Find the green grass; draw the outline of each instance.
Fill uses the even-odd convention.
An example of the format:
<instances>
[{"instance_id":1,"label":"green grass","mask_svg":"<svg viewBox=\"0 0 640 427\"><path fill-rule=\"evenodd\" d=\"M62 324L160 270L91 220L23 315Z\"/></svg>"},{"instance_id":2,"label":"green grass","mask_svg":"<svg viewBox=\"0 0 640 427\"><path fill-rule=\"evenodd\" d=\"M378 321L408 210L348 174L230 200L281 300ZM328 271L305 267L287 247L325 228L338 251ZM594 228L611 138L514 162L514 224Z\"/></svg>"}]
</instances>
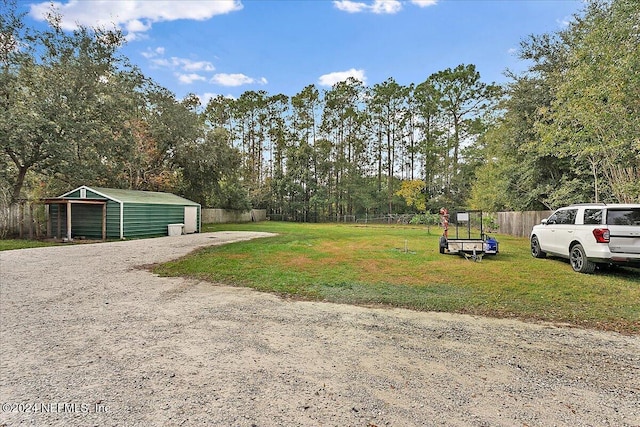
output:
<instances>
[{"instance_id":1,"label":"green grass","mask_svg":"<svg viewBox=\"0 0 640 427\"><path fill-rule=\"evenodd\" d=\"M621 269L589 275L575 274L567 262L556 259L535 259L530 255L528 239L499 235L500 253L494 257L485 257L482 262L472 262L455 255L441 255L438 250L439 230L433 228L429 234L424 227L398 226L370 226L266 222L253 224L205 226L204 231L241 230L276 232L279 236L202 249L181 259L158 266L153 270L158 274L172 276L186 276L234 286L244 286L299 298L352 304L392 306L428 311L441 311L566 323L576 326L640 334L640 271L636 269Z\"/></svg>"},{"instance_id":2,"label":"green grass","mask_svg":"<svg viewBox=\"0 0 640 427\"><path fill-rule=\"evenodd\" d=\"M0 239L0 251L19 249L35 248L40 247L52 246L59 245L59 243L34 240L18 239Z\"/></svg>"}]
</instances>

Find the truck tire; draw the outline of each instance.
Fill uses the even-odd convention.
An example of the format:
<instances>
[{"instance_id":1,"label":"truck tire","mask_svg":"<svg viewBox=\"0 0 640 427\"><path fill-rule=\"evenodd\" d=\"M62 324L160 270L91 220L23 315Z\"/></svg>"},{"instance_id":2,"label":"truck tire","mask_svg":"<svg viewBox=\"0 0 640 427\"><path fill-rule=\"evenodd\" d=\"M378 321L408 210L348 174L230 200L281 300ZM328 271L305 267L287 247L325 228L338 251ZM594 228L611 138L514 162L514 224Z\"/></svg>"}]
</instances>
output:
<instances>
[{"instance_id":1,"label":"truck tire","mask_svg":"<svg viewBox=\"0 0 640 427\"><path fill-rule=\"evenodd\" d=\"M531 237L531 253L534 258L545 258L547 254L543 251L541 250L538 238L535 235Z\"/></svg>"},{"instance_id":2,"label":"truck tire","mask_svg":"<svg viewBox=\"0 0 640 427\"><path fill-rule=\"evenodd\" d=\"M585 253L584 249L581 244L576 244L571 248L570 253L570 263L574 271L581 273L589 274L595 271L596 264L588 260Z\"/></svg>"}]
</instances>

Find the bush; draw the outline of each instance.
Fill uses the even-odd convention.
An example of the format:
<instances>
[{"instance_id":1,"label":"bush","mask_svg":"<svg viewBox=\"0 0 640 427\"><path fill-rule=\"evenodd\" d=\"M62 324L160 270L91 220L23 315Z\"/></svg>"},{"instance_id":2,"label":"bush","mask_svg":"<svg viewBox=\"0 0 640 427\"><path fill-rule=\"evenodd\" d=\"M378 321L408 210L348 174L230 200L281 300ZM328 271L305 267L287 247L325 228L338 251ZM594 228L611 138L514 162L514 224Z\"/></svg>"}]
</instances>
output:
<instances>
[{"instance_id":1,"label":"bush","mask_svg":"<svg viewBox=\"0 0 640 427\"><path fill-rule=\"evenodd\" d=\"M427 226L428 233L430 230L430 226L438 226L440 223L440 214L425 213L427 214L418 214L414 215L410 221L410 223L415 225L419 224L423 224Z\"/></svg>"}]
</instances>

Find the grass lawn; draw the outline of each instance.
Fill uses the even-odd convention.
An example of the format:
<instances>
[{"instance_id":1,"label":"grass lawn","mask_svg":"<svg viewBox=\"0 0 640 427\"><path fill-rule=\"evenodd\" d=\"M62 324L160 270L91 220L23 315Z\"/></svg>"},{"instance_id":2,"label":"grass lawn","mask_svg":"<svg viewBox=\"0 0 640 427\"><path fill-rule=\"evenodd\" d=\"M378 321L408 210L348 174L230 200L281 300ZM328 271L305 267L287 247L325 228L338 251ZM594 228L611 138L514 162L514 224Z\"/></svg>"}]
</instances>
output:
<instances>
[{"instance_id":1,"label":"grass lawn","mask_svg":"<svg viewBox=\"0 0 640 427\"><path fill-rule=\"evenodd\" d=\"M627 268L587 275L574 273L567 262L556 259L535 259L530 255L528 239L499 235L500 253L494 257L486 257L480 262L473 262L456 255L441 255L438 250L439 229L432 227L430 234L425 227L368 225L304 224L273 222L206 226L204 231L242 230L276 232L279 236L215 247L205 248L183 258L156 267L154 271L162 275L191 277L229 285L244 286L299 298L353 304L394 306L426 311L441 311L567 323L578 326L636 334L640 332L640 270Z\"/></svg>"},{"instance_id":2,"label":"grass lawn","mask_svg":"<svg viewBox=\"0 0 640 427\"><path fill-rule=\"evenodd\" d=\"M34 240L18 239L0 239L0 251L19 249L35 248L39 247L54 246L59 245L59 243Z\"/></svg>"}]
</instances>

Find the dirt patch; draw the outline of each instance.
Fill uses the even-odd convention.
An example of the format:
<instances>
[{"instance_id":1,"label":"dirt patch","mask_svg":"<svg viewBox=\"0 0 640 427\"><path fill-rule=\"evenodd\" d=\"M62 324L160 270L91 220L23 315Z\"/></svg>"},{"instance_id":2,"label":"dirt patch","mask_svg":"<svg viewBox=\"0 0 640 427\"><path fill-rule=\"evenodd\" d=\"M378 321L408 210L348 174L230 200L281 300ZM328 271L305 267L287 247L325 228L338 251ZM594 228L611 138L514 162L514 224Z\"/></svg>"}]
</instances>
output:
<instances>
[{"instance_id":1,"label":"dirt patch","mask_svg":"<svg viewBox=\"0 0 640 427\"><path fill-rule=\"evenodd\" d=\"M225 232L91 245L49 247L0 253L0 399L2 406L0 425L105 426L142 425L308 426L313 425L358 426L416 426L421 425L490 426L606 425L640 426L640 344L637 336L480 317L289 300L243 288L233 288L192 280L159 277L136 267L176 259L200 247L263 236L267 234Z\"/></svg>"}]
</instances>

